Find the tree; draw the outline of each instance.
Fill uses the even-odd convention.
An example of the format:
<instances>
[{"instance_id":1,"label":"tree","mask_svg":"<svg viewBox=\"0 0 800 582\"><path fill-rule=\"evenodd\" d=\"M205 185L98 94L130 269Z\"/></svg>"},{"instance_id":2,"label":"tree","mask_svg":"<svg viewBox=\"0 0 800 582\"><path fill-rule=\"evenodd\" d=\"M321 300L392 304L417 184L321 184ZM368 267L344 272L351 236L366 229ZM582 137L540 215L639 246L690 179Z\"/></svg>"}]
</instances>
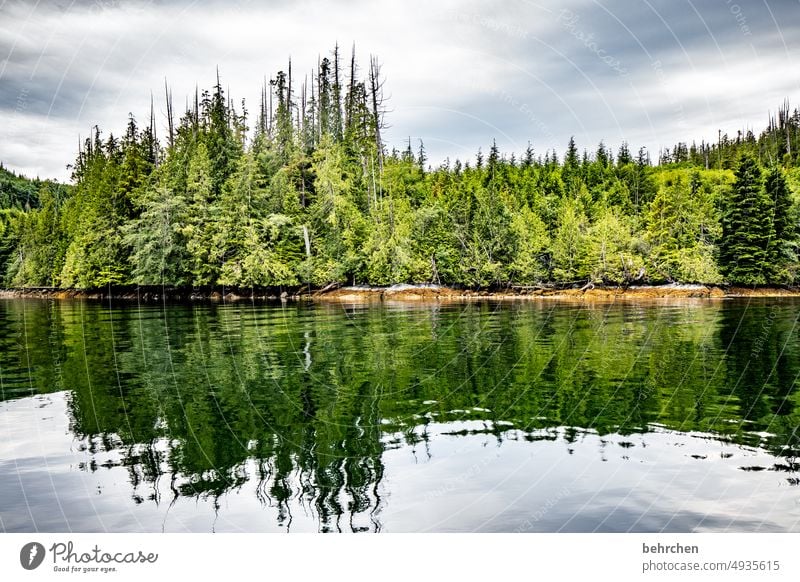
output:
<instances>
[{"instance_id":1,"label":"tree","mask_svg":"<svg viewBox=\"0 0 800 582\"><path fill-rule=\"evenodd\" d=\"M352 173L348 172L348 166L344 146L323 138L319 148L315 153L312 167L316 178L315 183L316 199L308 211L312 228L311 241L313 256L312 282L319 284L363 280L365 259L363 254L367 224L361 211L355 202Z\"/></svg>"},{"instance_id":2,"label":"tree","mask_svg":"<svg viewBox=\"0 0 800 582\"><path fill-rule=\"evenodd\" d=\"M747 155L742 155L735 173L736 179L725 205L722 223L722 233L719 256L720 266L727 280L735 284L758 285L767 283L771 268L768 261L768 248L775 235L772 219L773 213L773 205L763 187L760 170L753 158Z\"/></svg>"},{"instance_id":3,"label":"tree","mask_svg":"<svg viewBox=\"0 0 800 582\"><path fill-rule=\"evenodd\" d=\"M629 147L627 142L623 141L618 151L617 160L617 166L623 166L632 163L633 159L630 153Z\"/></svg>"},{"instance_id":4,"label":"tree","mask_svg":"<svg viewBox=\"0 0 800 582\"><path fill-rule=\"evenodd\" d=\"M564 160L564 167L569 170L575 170L579 164L577 148L574 138L574 136L570 137L570 138Z\"/></svg>"},{"instance_id":5,"label":"tree","mask_svg":"<svg viewBox=\"0 0 800 582\"><path fill-rule=\"evenodd\" d=\"M604 210L595 223L591 227L587 236L587 262L590 269L590 276L592 280L612 283L629 283L639 279L643 272L644 266L644 260L640 253L641 243L632 230L632 220L614 208L609 208Z\"/></svg>"},{"instance_id":6,"label":"tree","mask_svg":"<svg viewBox=\"0 0 800 582\"><path fill-rule=\"evenodd\" d=\"M521 284L531 284L547 280L548 276L548 256L549 238L545 224L538 215L526 205L514 214L510 226L512 241L512 260L509 266L509 277L513 282Z\"/></svg>"},{"instance_id":7,"label":"tree","mask_svg":"<svg viewBox=\"0 0 800 582\"><path fill-rule=\"evenodd\" d=\"M797 239L797 218L784 172L779 167L775 166L768 171L765 180L765 190L772 207L772 229L774 233L768 245L767 252L767 262L770 267L769 279L776 282L792 282L796 276L796 267L792 267L797 261L796 247Z\"/></svg>"},{"instance_id":8,"label":"tree","mask_svg":"<svg viewBox=\"0 0 800 582\"><path fill-rule=\"evenodd\" d=\"M650 247L648 259L650 276L655 280L714 283L721 281L714 260L712 242L718 233L717 220L707 190L702 187L697 174L687 177L686 171L674 170L666 173L646 217L647 224L646 237Z\"/></svg>"},{"instance_id":9,"label":"tree","mask_svg":"<svg viewBox=\"0 0 800 582\"><path fill-rule=\"evenodd\" d=\"M591 272L589 264L589 249L587 233L587 219L574 202L564 197L558 215L558 227L554 235L552 249L553 276L556 281L567 282L573 282L589 279Z\"/></svg>"},{"instance_id":10,"label":"tree","mask_svg":"<svg viewBox=\"0 0 800 582\"><path fill-rule=\"evenodd\" d=\"M61 202L45 182L39 190L38 197L41 207L19 215L17 227L18 239L14 263L9 267L8 276L13 286L58 286L60 282L59 277L66 250L67 242L61 224Z\"/></svg>"},{"instance_id":11,"label":"tree","mask_svg":"<svg viewBox=\"0 0 800 582\"><path fill-rule=\"evenodd\" d=\"M211 161L205 144L200 142L189 160L186 186L187 220L181 233L186 239L186 249L189 260L189 269L192 285L205 285L216 284L221 264L220 250L215 244L215 238L219 225L219 204L214 192Z\"/></svg>"},{"instance_id":12,"label":"tree","mask_svg":"<svg viewBox=\"0 0 800 582\"><path fill-rule=\"evenodd\" d=\"M142 285L185 285L192 282L189 267L190 258L187 251L185 234L188 219L186 198L179 192L175 192L163 184L145 193L140 215L123 226L124 244L132 249L132 278L134 283Z\"/></svg>"},{"instance_id":13,"label":"tree","mask_svg":"<svg viewBox=\"0 0 800 582\"><path fill-rule=\"evenodd\" d=\"M94 288L127 283L129 279L129 266L127 250L123 244L121 226L131 215L130 194L127 189L128 184L120 181L126 143L121 150L118 142L112 134L105 142L101 142L99 129L95 128L93 139L87 139L84 148L79 153L74 172L76 182L74 194L65 203L63 209L63 222L67 243L66 251L59 279L61 285L67 287Z\"/></svg>"}]
</instances>

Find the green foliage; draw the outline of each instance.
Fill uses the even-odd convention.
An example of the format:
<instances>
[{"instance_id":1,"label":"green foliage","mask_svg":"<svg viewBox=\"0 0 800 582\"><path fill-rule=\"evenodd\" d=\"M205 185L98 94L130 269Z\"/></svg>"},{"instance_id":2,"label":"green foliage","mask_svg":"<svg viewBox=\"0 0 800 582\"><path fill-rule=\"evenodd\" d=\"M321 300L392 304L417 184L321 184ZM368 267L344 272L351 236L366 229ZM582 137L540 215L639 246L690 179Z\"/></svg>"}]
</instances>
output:
<instances>
[{"instance_id":1,"label":"green foliage","mask_svg":"<svg viewBox=\"0 0 800 582\"><path fill-rule=\"evenodd\" d=\"M11 285L16 286L58 286L59 276L66 250L66 240L60 224L60 205L57 197L52 194L47 186L43 186L39 192L40 208L18 215L19 239L17 243L14 263L10 266L7 276Z\"/></svg>"},{"instance_id":2,"label":"green foliage","mask_svg":"<svg viewBox=\"0 0 800 582\"><path fill-rule=\"evenodd\" d=\"M149 193L141 202L144 209L138 217L125 224L123 228L125 246L131 249L132 278L134 283L145 285L163 284L168 285L184 285L189 283L189 277L185 269L189 261L185 235L187 216L187 205L184 197L165 186L161 186Z\"/></svg>"},{"instance_id":3,"label":"green foliage","mask_svg":"<svg viewBox=\"0 0 800 582\"><path fill-rule=\"evenodd\" d=\"M510 226L511 238L513 242L512 261L509 266L509 277L512 281L522 284L539 283L548 279L548 262L549 238L545 224L539 216L526 205L521 210L514 214Z\"/></svg>"},{"instance_id":4,"label":"green foliage","mask_svg":"<svg viewBox=\"0 0 800 582\"><path fill-rule=\"evenodd\" d=\"M252 287L266 286L295 285L299 283L296 266L286 260L288 254L285 243L298 236L297 229L293 228L291 219L284 215L273 214L263 219L249 221L243 232L240 251L235 260L227 260L223 266L219 282L224 285Z\"/></svg>"},{"instance_id":5,"label":"green foliage","mask_svg":"<svg viewBox=\"0 0 800 582\"><path fill-rule=\"evenodd\" d=\"M776 282L793 282L798 276L797 259L797 227L798 217L784 172L778 167L773 167L768 172L765 178L765 193L772 207L772 237L768 244L767 251L767 262L769 266L769 280Z\"/></svg>"},{"instance_id":6,"label":"green foliage","mask_svg":"<svg viewBox=\"0 0 800 582\"><path fill-rule=\"evenodd\" d=\"M389 285L395 283L416 283L430 281L434 278L432 263L426 263L425 259L415 254L413 248L414 214L407 199L385 199L378 202L378 206L373 213L376 222L369 227L369 235L364 248L367 280L371 283L381 285Z\"/></svg>"},{"instance_id":7,"label":"green foliage","mask_svg":"<svg viewBox=\"0 0 800 582\"><path fill-rule=\"evenodd\" d=\"M182 233L186 238L186 248L189 263L188 267L193 285L207 285L215 283L219 273L221 258L221 249L214 244L219 226L219 205L212 178L211 162L205 144L201 142L196 147L189 161L187 172L186 191L188 218Z\"/></svg>"},{"instance_id":8,"label":"green foliage","mask_svg":"<svg viewBox=\"0 0 800 582\"><path fill-rule=\"evenodd\" d=\"M20 223L24 216L21 211L14 209L0 209L0 285L11 285L9 272L16 272L16 267L13 266L18 253Z\"/></svg>"},{"instance_id":9,"label":"green foliage","mask_svg":"<svg viewBox=\"0 0 800 582\"><path fill-rule=\"evenodd\" d=\"M643 242L635 235L633 219L621 213L612 207L604 210L592 226L588 236L587 260L590 270L590 279L597 281L619 283L629 283L636 280L644 271Z\"/></svg>"},{"instance_id":10,"label":"green foliage","mask_svg":"<svg viewBox=\"0 0 800 582\"><path fill-rule=\"evenodd\" d=\"M733 283L751 285L766 284L772 267L768 261L768 249L775 237L773 220L774 204L765 191L762 181L761 171L753 158L746 155L741 158L736 171L736 180L725 202L724 213L722 221L722 238L720 242L720 264L726 279Z\"/></svg>"},{"instance_id":11,"label":"green foliage","mask_svg":"<svg viewBox=\"0 0 800 582\"><path fill-rule=\"evenodd\" d=\"M0 209L17 208L15 209L35 208L39 205L38 193L42 183L38 180L31 180L17 174L8 170L0 163Z\"/></svg>"},{"instance_id":12,"label":"green foliage","mask_svg":"<svg viewBox=\"0 0 800 582\"><path fill-rule=\"evenodd\" d=\"M122 241L122 225L131 215L133 193L129 190L138 179L133 180L121 170L129 148L138 147L135 141L126 141L122 150L112 135L104 144L100 141L99 130L91 141L87 139L86 150L79 155L74 175L76 183L73 195L65 202L63 210L63 223L67 244L63 266L58 278L60 286L69 287L92 288L128 282L128 256Z\"/></svg>"},{"instance_id":13,"label":"green foliage","mask_svg":"<svg viewBox=\"0 0 800 582\"><path fill-rule=\"evenodd\" d=\"M556 281L570 282L588 279L591 272L589 249L588 221L585 215L579 210L575 201L564 198L558 214L558 226L554 234L552 248L553 276Z\"/></svg>"},{"instance_id":14,"label":"green foliage","mask_svg":"<svg viewBox=\"0 0 800 582\"><path fill-rule=\"evenodd\" d=\"M386 152L381 139L383 108L379 65L371 59L366 80L359 79L354 55L346 76L336 47L331 58L320 59L315 95L298 94L291 80L291 66L266 84L252 140L248 141L247 110L237 111L217 80L214 90L201 92L170 134L166 149L157 142L153 113L149 127L140 128L132 115L122 138L101 139L99 129L83 143L73 170L74 187L24 179L0 167L0 279L9 285L46 285L90 288L116 284L253 287L298 285L428 283L480 287L549 283L722 282L745 284L792 283L799 277L796 198L800 188L799 171L771 166L762 182L760 163L797 161L794 127L800 118L784 114L761 136L732 141L720 135L719 144L679 145L663 152L656 168L644 147L634 153L625 142L616 154L602 142L588 155L571 138L561 164L555 151L536 157L530 144L520 161L503 155L495 143L474 161L430 167L422 140L409 139L403 151ZM734 158L745 153L734 174Z\"/></svg>"},{"instance_id":15,"label":"green foliage","mask_svg":"<svg viewBox=\"0 0 800 582\"><path fill-rule=\"evenodd\" d=\"M721 281L713 256L714 242L719 235L718 221L710 189L703 184L699 172L693 172L690 176L685 170L671 170L660 175L661 183L647 215L647 240L651 248L649 255L651 270L658 279L670 281L716 283Z\"/></svg>"}]
</instances>

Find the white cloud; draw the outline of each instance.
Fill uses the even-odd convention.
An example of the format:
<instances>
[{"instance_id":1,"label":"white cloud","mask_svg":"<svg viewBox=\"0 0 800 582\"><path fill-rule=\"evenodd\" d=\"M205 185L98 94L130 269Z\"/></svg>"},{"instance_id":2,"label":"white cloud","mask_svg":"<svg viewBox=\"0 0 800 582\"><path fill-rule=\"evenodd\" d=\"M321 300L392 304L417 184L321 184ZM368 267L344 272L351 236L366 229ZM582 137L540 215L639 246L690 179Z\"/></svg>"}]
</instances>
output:
<instances>
[{"instance_id":1,"label":"white cloud","mask_svg":"<svg viewBox=\"0 0 800 582\"><path fill-rule=\"evenodd\" d=\"M562 148L571 134L590 150L602 139L617 145L622 139L654 149L681 140L716 136L716 126L733 133L741 126L762 127L766 111L798 93L792 70L798 46L797 28L773 5L779 29L765 7L748 6L746 17L752 34L746 36L724 2L699 14L676 3L659 8L659 13L614 2L603 4L571 2L567 7L580 18L571 29L564 23L563 4L548 6L524 0L509 2L456 1L306 1L294 3L112 3L90 2L78 7L5 3L0 8L0 158L6 165L30 174L63 178L75 152L78 134L86 135L96 122L108 133L122 131L129 111L141 118L147 116L151 89L163 114L163 78L168 78L180 108L197 85L211 87L217 65L236 102L244 97L253 112L262 79L285 67L291 54L295 80L301 80L338 41L346 64L353 41L363 64L370 53L379 55L386 74L391 144L401 147L407 136L424 138L431 161L469 156L496 137L501 148L521 151L530 138L538 149Z\"/></svg>"}]
</instances>

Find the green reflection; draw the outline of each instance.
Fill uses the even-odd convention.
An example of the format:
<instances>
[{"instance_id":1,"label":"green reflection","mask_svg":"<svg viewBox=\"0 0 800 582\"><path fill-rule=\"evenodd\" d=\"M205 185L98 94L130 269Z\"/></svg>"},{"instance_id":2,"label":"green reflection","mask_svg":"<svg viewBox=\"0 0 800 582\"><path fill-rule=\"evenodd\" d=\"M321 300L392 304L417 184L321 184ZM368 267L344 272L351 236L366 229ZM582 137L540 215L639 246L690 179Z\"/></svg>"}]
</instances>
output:
<instances>
[{"instance_id":1,"label":"green reflection","mask_svg":"<svg viewBox=\"0 0 800 582\"><path fill-rule=\"evenodd\" d=\"M322 531L379 530L384 450L406 444L425 451L428 423L472 420L469 431L486 432L502 442L512 428L530 440L544 438L542 429L568 426L567 441L584 432L633 434L659 424L678 431L699 431L744 444L764 447L785 459L786 470L796 471L797 431L800 421L796 407L799 346L795 326L797 302L778 300L637 305L565 305L556 303L425 305L403 308L382 307L223 305L112 306L86 302L12 301L0 301L0 376L3 399L64 390L70 392L71 430L93 452L119 450L137 502L159 502L157 480L168 479L173 496L219 497L255 479L260 502L277 507L279 524L291 524L290 500L298 498L313 509Z\"/></svg>"}]
</instances>

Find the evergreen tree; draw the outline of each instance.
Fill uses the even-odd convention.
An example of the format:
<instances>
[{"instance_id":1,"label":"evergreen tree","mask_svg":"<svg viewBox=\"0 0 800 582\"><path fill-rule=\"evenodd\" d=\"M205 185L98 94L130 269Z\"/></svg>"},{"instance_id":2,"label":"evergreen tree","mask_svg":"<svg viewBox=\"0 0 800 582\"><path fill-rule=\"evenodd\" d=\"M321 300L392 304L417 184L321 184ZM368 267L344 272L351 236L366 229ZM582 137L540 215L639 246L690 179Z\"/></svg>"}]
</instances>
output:
<instances>
[{"instance_id":1,"label":"evergreen tree","mask_svg":"<svg viewBox=\"0 0 800 582\"><path fill-rule=\"evenodd\" d=\"M617 160L617 166L623 166L632 163L633 159L630 153L629 147L627 142L623 141L618 151Z\"/></svg>"},{"instance_id":2,"label":"evergreen tree","mask_svg":"<svg viewBox=\"0 0 800 582\"><path fill-rule=\"evenodd\" d=\"M238 159L241 154L241 144L236 138L237 127L235 114L226 101L218 76L213 95L204 103L204 116L206 127L204 138L210 164L210 173L212 192L216 195L221 194L224 183L235 171Z\"/></svg>"},{"instance_id":3,"label":"evergreen tree","mask_svg":"<svg viewBox=\"0 0 800 582\"><path fill-rule=\"evenodd\" d=\"M512 245L512 258L509 268L509 279L515 283L522 284L533 284L548 280L549 242L546 226L539 216L526 205L513 215L510 226Z\"/></svg>"},{"instance_id":4,"label":"evergreen tree","mask_svg":"<svg viewBox=\"0 0 800 582\"><path fill-rule=\"evenodd\" d=\"M123 229L125 245L132 249L132 282L142 285L160 285L177 286L190 284L192 280L188 272L189 260L185 236L187 216L187 206L185 198L180 192L175 192L162 185L148 192L143 201L143 208L139 216L125 225Z\"/></svg>"},{"instance_id":5,"label":"evergreen tree","mask_svg":"<svg viewBox=\"0 0 800 582\"><path fill-rule=\"evenodd\" d=\"M797 237L796 222L796 217L788 185L784 173L779 167L775 166L768 171L765 180L765 191L773 210L772 215L772 225L773 235L767 250L767 261L771 269L769 273L770 280L776 282L791 282L795 278L797 269L793 266L797 261L796 248Z\"/></svg>"},{"instance_id":6,"label":"evergreen tree","mask_svg":"<svg viewBox=\"0 0 800 582\"><path fill-rule=\"evenodd\" d=\"M663 182L650 207L646 217L647 222L646 237L651 247L648 269L652 280L714 283L719 282L720 277L713 259L713 247L709 241L716 230L708 225L714 224L713 206L706 197L705 191L696 183L697 177L692 175L688 180L685 171L671 171L664 176Z\"/></svg>"},{"instance_id":7,"label":"evergreen tree","mask_svg":"<svg viewBox=\"0 0 800 582\"><path fill-rule=\"evenodd\" d=\"M728 281L736 284L757 285L766 283L770 272L767 249L774 237L774 229L772 220L773 206L762 185L761 172L752 156L742 155L735 173L736 179L725 205L722 223L722 237L720 243L719 260L722 271Z\"/></svg>"},{"instance_id":8,"label":"evergreen tree","mask_svg":"<svg viewBox=\"0 0 800 582\"><path fill-rule=\"evenodd\" d=\"M554 235L552 249L553 278L557 281L566 282L573 282L589 279L591 274L589 239L587 231L587 219L574 202L566 198L562 201L558 216L558 227Z\"/></svg>"},{"instance_id":9,"label":"evergreen tree","mask_svg":"<svg viewBox=\"0 0 800 582\"><path fill-rule=\"evenodd\" d=\"M564 160L564 165L565 169L572 170L576 169L579 165L577 148L575 143L574 136L569 140Z\"/></svg>"},{"instance_id":10,"label":"evergreen tree","mask_svg":"<svg viewBox=\"0 0 800 582\"><path fill-rule=\"evenodd\" d=\"M211 285L216 283L221 263L220 248L216 246L216 234L219 228L219 202L214 193L214 184L212 176L212 164L205 144L201 142L196 148L188 163L186 188L187 220L182 232L186 239L186 249L189 259L189 268L192 285Z\"/></svg>"}]
</instances>

